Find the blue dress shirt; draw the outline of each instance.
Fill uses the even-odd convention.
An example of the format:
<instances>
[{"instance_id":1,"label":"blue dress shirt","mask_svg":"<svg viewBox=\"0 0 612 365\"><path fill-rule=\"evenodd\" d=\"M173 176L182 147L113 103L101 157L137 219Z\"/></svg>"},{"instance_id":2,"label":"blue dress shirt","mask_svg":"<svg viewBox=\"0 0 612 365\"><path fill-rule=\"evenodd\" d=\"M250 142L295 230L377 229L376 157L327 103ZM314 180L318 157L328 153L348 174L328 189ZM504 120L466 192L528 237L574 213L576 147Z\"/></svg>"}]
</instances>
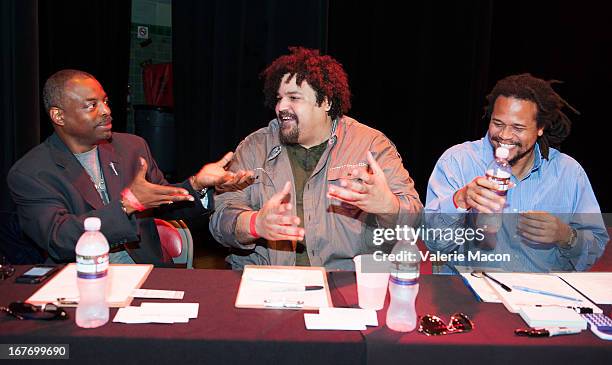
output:
<instances>
[{"instance_id":1,"label":"blue dress shirt","mask_svg":"<svg viewBox=\"0 0 612 365\"><path fill-rule=\"evenodd\" d=\"M486 268L493 267L506 271L543 272L556 271L585 271L602 255L608 240L608 236L599 207L586 173L577 161L553 148L549 148L549 159L541 157L539 146L536 142L534 164L529 173L519 181L514 175L511 179L516 186L508 191L503 217L503 225L495 237L496 243L493 249L484 250L479 242L473 240L461 244L438 237L424 239L430 251L444 253L459 252L480 251L489 254L504 254L511 260L490 262L461 260L450 260L449 266L465 266ZM494 158L493 148L487 135L481 139L453 146L440 157L429 180L425 208L425 223L427 228L449 228L453 229L472 226L476 215L457 208L453 201L453 194L478 176L484 176L486 168ZM558 217L577 231L576 245L572 248L562 248L556 244L535 243L518 235L516 229L519 213L538 210L548 212Z\"/></svg>"}]
</instances>

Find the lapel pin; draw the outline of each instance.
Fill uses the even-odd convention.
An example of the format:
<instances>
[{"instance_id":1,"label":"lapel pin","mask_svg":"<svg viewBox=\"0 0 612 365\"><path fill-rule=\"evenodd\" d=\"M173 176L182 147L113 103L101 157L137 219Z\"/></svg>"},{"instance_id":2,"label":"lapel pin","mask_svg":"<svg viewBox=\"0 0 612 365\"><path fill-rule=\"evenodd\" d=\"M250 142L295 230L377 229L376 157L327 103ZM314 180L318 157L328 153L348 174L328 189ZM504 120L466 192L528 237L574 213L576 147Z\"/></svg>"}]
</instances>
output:
<instances>
[{"instance_id":1,"label":"lapel pin","mask_svg":"<svg viewBox=\"0 0 612 365\"><path fill-rule=\"evenodd\" d=\"M118 176L117 170L116 170L113 162L110 162L109 164L115 175Z\"/></svg>"}]
</instances>

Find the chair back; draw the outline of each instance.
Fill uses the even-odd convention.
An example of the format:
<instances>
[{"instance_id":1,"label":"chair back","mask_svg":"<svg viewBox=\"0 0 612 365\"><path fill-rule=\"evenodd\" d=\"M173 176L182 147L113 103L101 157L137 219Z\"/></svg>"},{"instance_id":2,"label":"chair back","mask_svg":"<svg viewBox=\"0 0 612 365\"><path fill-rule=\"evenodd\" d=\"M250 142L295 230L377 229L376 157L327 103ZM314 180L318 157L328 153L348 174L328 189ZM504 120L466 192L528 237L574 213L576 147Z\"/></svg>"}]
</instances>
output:
<instances>
[{"instance_id":1,"label":"chair back","mask_svg":"<svg viewBox=\"0 0 612 365\"><path fill-rule=\"evenodd\" d=\"M183 220L171 220L167 222L175 227L178 231L182 238L183 245L181 255L177 257L173 258L174 262L178 264L185 264L187 269L193 269L194 245L192 236L188 227Z\"/></svg>"},{"instance_id":2,"label":"chair back","mask_svg":"<svg viewBox=\"0 0 612 365\"><path fill-rule=\"evenodd\" d=\"M183 248L183 241L181 236L177 229L173 225L166 221L161 219L156 218L155 221L156 226L159 236L163 255L166 262L170 261L174 261L174 259L182 254Z\"/></svg>"}]
</instances>

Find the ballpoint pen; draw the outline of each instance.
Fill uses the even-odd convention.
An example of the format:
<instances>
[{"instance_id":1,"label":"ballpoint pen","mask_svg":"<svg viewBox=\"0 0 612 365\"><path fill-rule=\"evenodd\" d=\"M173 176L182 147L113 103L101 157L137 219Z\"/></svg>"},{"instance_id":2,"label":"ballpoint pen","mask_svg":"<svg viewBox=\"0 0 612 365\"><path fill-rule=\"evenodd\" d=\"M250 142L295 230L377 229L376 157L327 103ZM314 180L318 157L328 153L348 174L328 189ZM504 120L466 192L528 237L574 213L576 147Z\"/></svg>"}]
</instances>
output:
<instances>
[{"instance_id":1,"label":"ballpoint pen","mask_svg":"<svg viewBox=\"0 0 612 365\"><path fill-rule=\"evenodd\" d=\"M582 300L577 298L567 296L555 293L542 290L525 287L521 286L513 285L512 288L517 290L538 294L550 296L559 298L578 302L582 302Z\"/></svg>"},{"instance_id":2,"label":"ballpoint pen","mask_svg":"<svg viewBox=\"0 0 612 365\"><path fill-rule=\"evenodd\" d=\"M273 292L290 292L309 291L320 290L324 288L323 286L313 285L293 285L295 286L281 287L275 287L270 290Z\"/></svg>"},{"instance_id":3,"label":"ballpoint pen","mask_svg":"<svg viewBox=\"0 0 612 365\"><path fill-rule=\"evenodd\" d=\"M513 290L505 284L501 282L489 275L485 272L483 270L482 275L484 276L491 280L502 287L505 291L510 292Z\"/></svg>"}]
</instances>

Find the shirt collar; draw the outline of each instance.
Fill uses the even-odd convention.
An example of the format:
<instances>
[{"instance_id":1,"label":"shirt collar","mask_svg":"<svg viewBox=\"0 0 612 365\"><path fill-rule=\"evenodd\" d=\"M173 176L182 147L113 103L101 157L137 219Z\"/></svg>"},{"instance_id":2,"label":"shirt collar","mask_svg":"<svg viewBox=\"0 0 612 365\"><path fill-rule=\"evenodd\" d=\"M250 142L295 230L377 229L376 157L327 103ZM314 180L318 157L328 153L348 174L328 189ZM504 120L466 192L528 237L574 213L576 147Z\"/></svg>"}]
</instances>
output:
<instances>
[{"instance_id":1,"label":"shirt collar","mask_svg":"<svg viewBox=\"0 0 612 365\"><path fill-rule=\"evenodd\" d=\"M280 127L280 123L277 118L275 119L269 124L273 126L273 131L275 140L274 146L268 151L267 161L273 160L281 154L282 148L278 135ZM332 146L337 142L338 136L337 137L338 131L337 132L338 122L338 117L332 121L332 126L331 130L330 137L327 141L328 144Z\"/></svg>"}]
</instances>

